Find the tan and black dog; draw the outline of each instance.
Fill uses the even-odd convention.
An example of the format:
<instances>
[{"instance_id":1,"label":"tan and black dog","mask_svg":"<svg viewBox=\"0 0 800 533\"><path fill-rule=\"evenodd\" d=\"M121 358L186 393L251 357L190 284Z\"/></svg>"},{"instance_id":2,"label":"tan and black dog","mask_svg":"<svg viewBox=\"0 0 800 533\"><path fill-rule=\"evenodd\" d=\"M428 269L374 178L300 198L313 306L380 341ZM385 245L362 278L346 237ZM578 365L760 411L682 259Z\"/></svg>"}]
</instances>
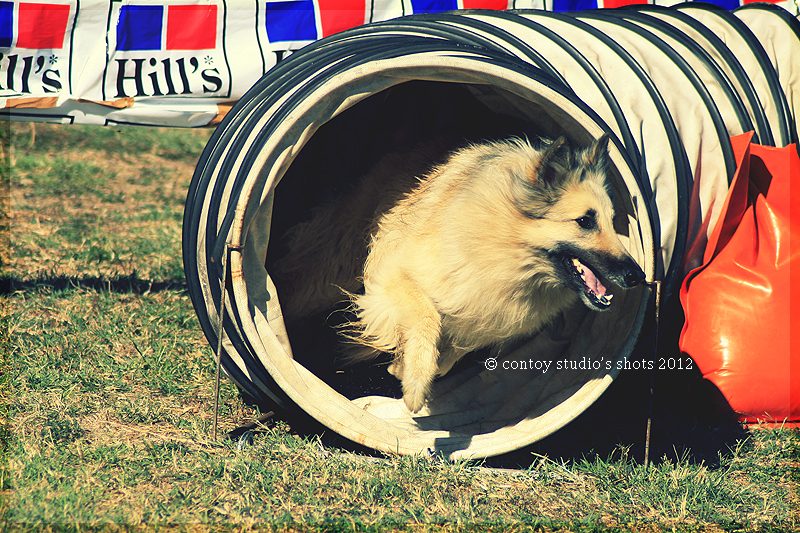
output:
<instances>
[{"instance_id":1,"label":"tan and black dog","mask_svg":"<svg viewBox=\"0 0 800 533\"><path fill-rule=\"evenodd\" d=\"M485 347L497 347L537 332L579 299L592 310L603 311L610 307L616 288L628 289L642 282L645 274L626 250L613 227L614 210L607 183L608 139L605 135L585 148L572 148L563 137L554 140L538 139L535 144L519 138L472 144L448 153L423 175L410 171L432 156L428 153L391 155L378 164L349 195L319 209L314 217L293 229L289 256L278 264L278 277L287 280L279 287L283 311L289 321L319 312L349 296L356 318L349 331L350 339L361 347L350 359L366 360L384 351L395 355L389 371L401 381L404 401L412 413L422 409L435 376L444 374L467 353Z\"/></svg>"}]
</instances>

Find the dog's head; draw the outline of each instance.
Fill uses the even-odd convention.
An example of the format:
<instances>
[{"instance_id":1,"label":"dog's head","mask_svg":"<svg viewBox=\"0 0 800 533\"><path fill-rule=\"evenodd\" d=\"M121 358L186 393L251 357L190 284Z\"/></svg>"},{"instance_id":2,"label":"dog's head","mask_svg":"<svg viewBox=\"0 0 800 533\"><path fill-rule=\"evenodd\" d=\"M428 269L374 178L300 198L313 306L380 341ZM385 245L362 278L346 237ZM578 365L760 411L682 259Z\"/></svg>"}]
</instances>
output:
<instances>
[{"instance_id":1,"label":"dog's head","mask_svg":"<svg viewBox=\"0 0 800 533\"><path fill-rule=\"evenodd\" d=\"M572 289L590 309L602 311L610 307L613 296L612 284L623 289L634 287L644 280L645 274L624 247L613 226L614 209L610 191L607 184L607 170L610 164L608 152L608 136L604 135L585 149L573 149L563 137L552 141L543 141L543 146L536 149L523 176L518 176L517 182L521 185L514 195L518 207L527 220L524 232L526 243L537 259L537 267L551 283Z\"/></svg>"}]
</instances>

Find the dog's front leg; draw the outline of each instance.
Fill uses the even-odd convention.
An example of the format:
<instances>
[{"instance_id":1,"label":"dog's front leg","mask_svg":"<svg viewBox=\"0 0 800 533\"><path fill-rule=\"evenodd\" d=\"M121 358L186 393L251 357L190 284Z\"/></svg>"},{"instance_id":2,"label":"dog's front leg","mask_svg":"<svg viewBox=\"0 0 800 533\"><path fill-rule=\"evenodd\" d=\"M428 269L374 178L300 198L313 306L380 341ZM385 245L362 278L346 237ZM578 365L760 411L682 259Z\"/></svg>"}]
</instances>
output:
<instances>
[{"instance_id":1,"label":"dog's front leg","mask_svg":"<svg viewBox=\"0 0 800 533\"><path fill-rule=\"evenodd\" d=\"M417 413L423 406L437 371L437 362L439 354L436 347L440 329L440 322L437 314L435 318L433 315L420 317L412 327L406 331L406 339L403 352L402 379L403 399L411 413Z\"/></svg>"},{"instance_id":2,"label":"dog's front leg","mask_svg":"<svg viewBox=\"0 0 800 533\"><path fill-rule=\"evenodd\" d=\"M404 402L412 413L418 412L423 406L437 371L439 354L437 347L441 331L441 317L430 298L421 292L414 281L404 275L398 275L387 288L386 294L393 302L398 320L397 331L401 339L399 346L399 360L393 365L395 374L402 382L403 396Z\"/></svg>"}]
</instances>

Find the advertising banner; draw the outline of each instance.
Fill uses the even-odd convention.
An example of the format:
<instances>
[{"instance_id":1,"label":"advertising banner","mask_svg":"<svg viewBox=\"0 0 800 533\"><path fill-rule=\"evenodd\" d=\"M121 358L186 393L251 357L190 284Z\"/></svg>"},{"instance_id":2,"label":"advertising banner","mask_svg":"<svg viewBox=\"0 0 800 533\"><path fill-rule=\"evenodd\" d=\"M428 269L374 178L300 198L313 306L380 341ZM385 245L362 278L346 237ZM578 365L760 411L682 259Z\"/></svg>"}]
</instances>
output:
<instances>
[{"instance_id":1,"label":"advertising banner","mask_svg":"<svg viewBox=\"0 0 800 533\"><path fill-rule=\"evenodd\" d=\"M69 123L124 124L195 127L217 124L234 103L270 68L289 54L318 39L361 24L414 14L464 9L540 9L570 11L643 3L640 0L173 0L0 0L0 111L4 119ZM713 0L727 9L738 7L740 0ZM792 1L777 3L796 15L798 6Z\"/></svg>"}]
</instances>

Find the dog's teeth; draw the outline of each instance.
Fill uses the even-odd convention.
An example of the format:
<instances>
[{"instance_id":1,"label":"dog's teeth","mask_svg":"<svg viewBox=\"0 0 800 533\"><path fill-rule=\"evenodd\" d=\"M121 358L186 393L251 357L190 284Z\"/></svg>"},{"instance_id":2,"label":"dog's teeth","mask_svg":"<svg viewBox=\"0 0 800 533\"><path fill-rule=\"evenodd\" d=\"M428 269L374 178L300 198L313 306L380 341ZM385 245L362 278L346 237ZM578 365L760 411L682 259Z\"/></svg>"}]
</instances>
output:
<instances>
[{"instance_id":1,"label":"dog's teeth","mask_svg":"<svg viewBox=\"0 0 800 533\"><path fill-rule=\"evenodd\" d=\"M599 302L606 306L611 305L611 301L613 297L613 294L609 294L599 295L595 294Z\"/></svg>"}]
</instances>

